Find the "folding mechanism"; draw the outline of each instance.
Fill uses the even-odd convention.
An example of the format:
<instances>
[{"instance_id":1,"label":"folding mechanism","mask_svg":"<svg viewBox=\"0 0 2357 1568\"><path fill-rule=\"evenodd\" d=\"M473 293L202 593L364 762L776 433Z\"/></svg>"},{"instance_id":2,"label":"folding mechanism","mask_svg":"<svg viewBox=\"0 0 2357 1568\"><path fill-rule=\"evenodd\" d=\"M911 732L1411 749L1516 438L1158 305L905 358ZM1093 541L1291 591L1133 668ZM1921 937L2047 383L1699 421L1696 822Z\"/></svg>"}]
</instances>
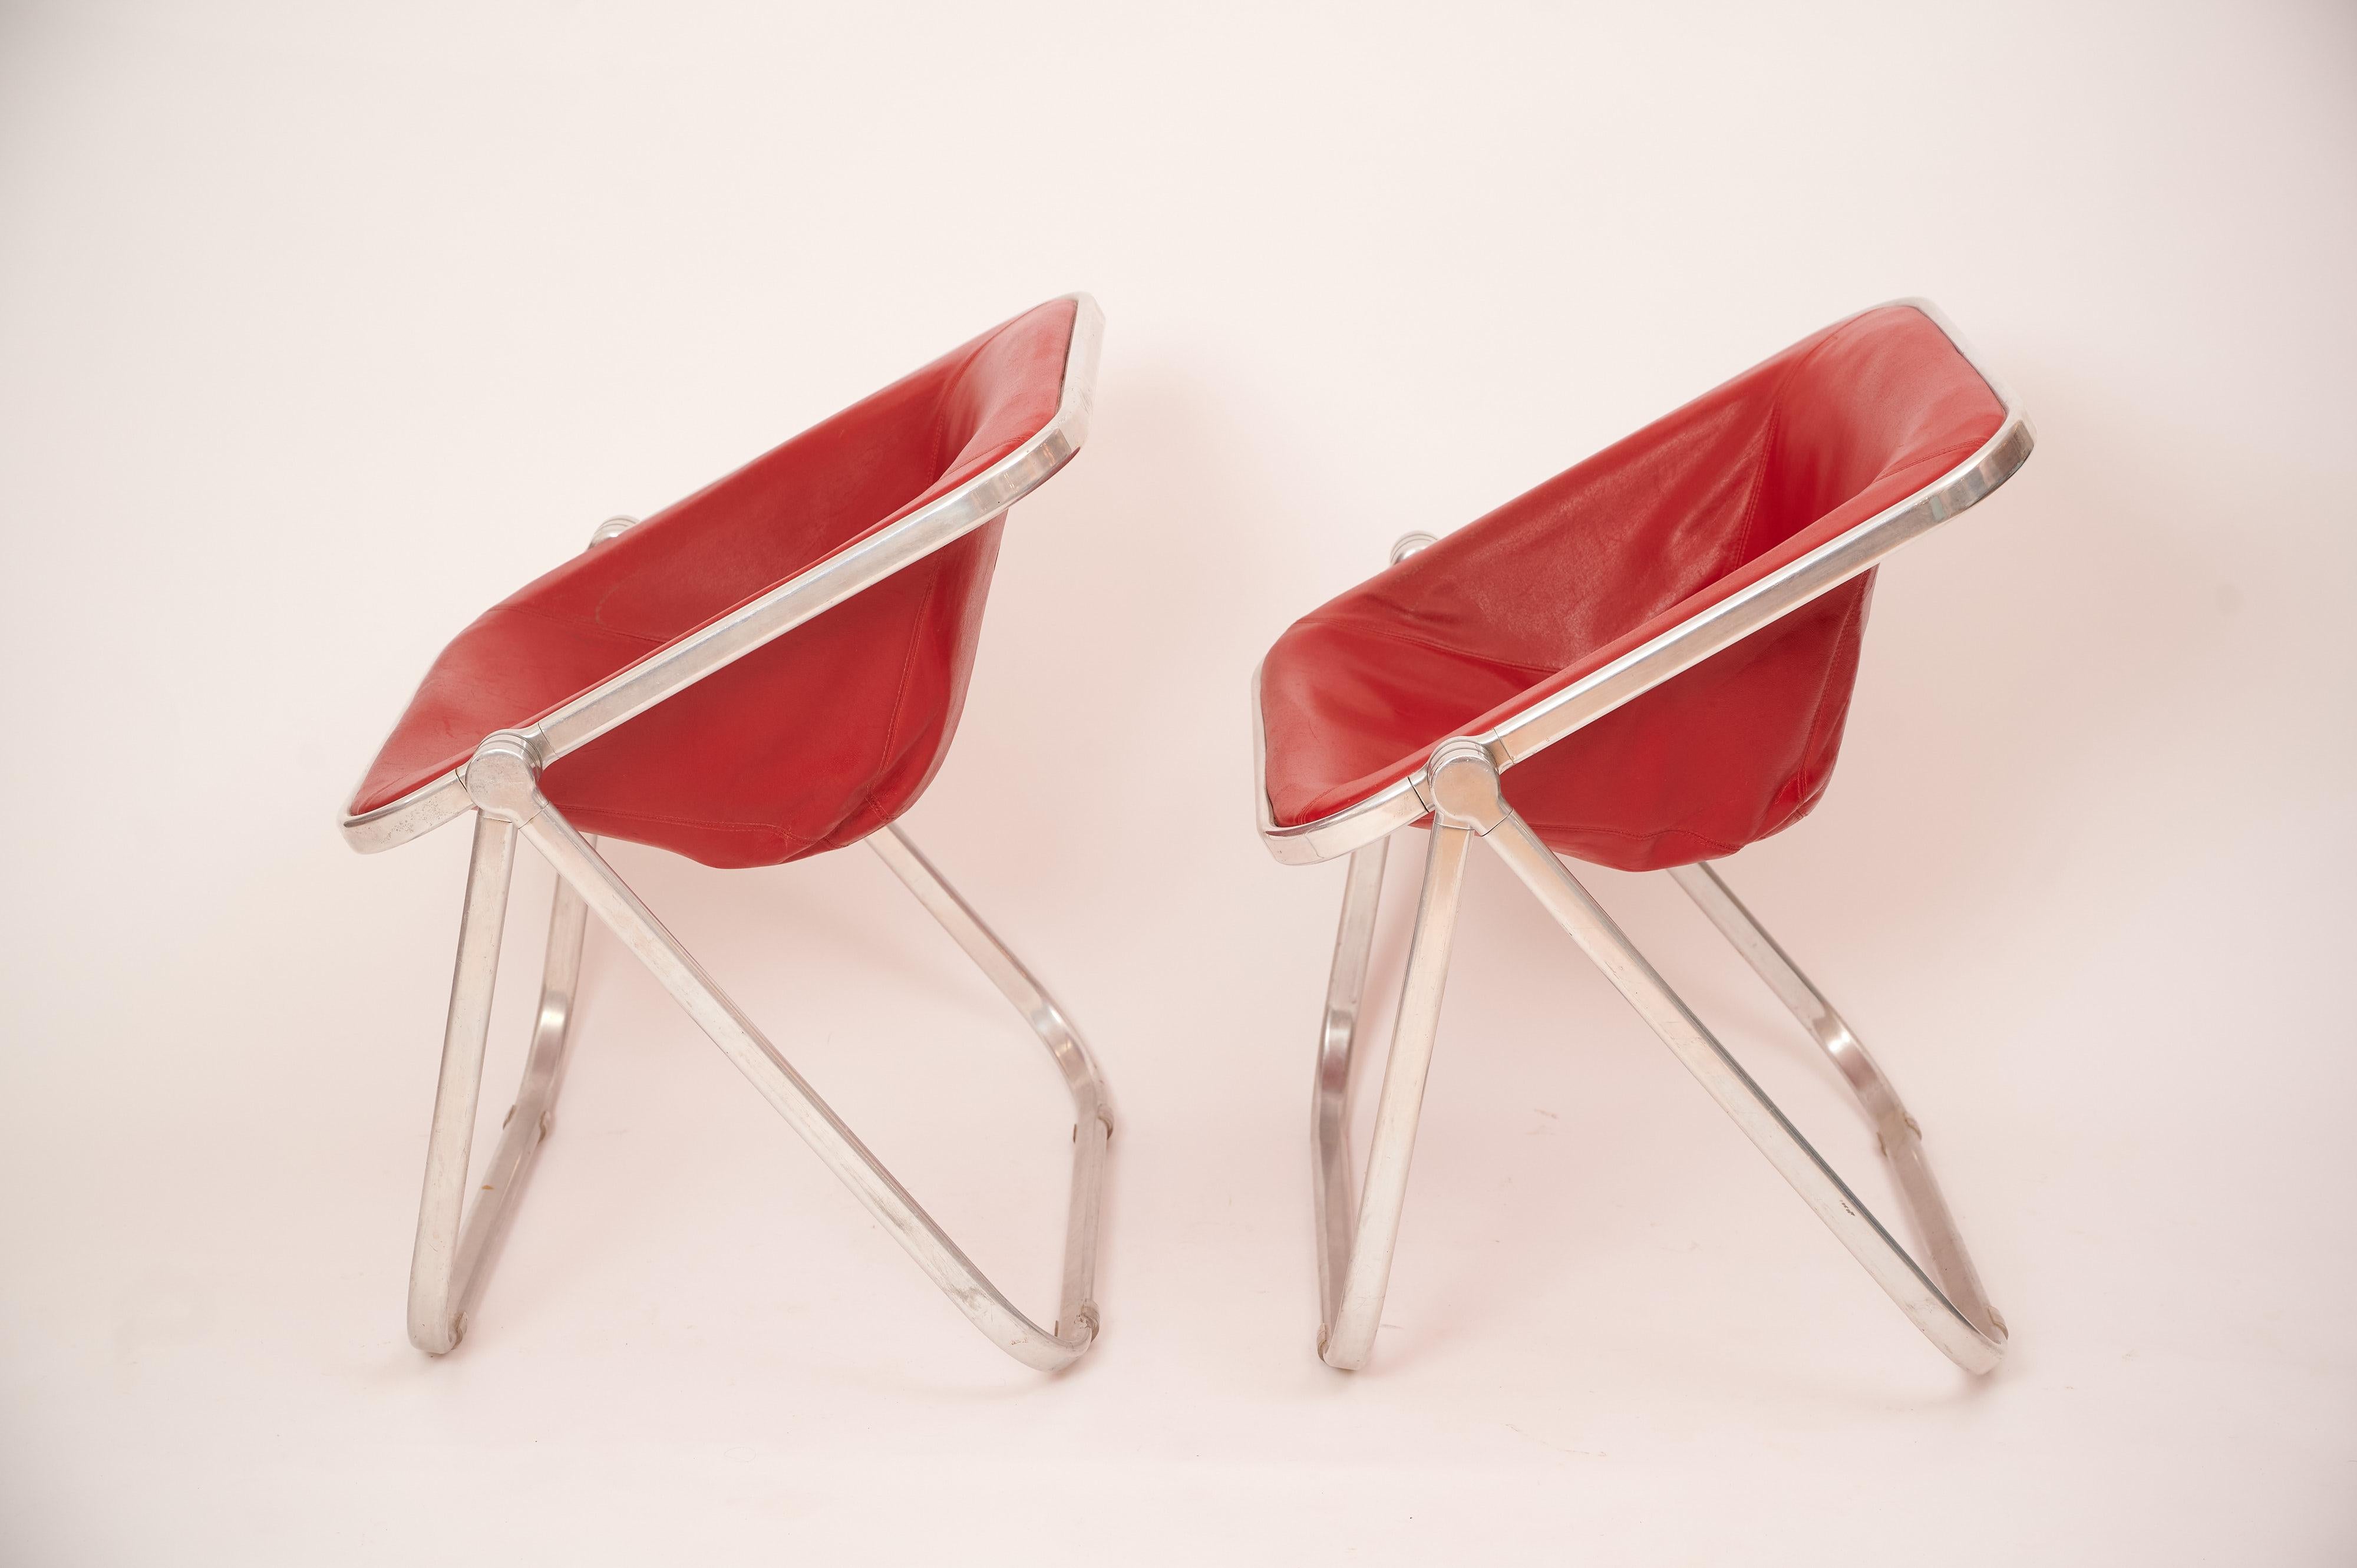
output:
<instances>
[{"instance_id":1,"label":"folding mechanism","mask_svg":"<svg viewBox=\"0 0 2357 1568\"><path fill-rule=\"evenodd\" d=\"M1466 857L1478 841L1497 854L1925 1336L1968 1372L1993 1370L2007 1340L1924 1155L1920 1128L1863 1045L1708 864L1797 821L1820 797L1838 747L1874 564L1889 551L1986 496L2027 459L2033 438L2018 408L1927 303L1908 300L1830 328L1453 535L1403 539L1387 571L1295 624L1254 675L1261 833L1281 863L1350 858L1316 1071L1312 1139L1324 1360L1354 1370L1371 1355L1398 1238L1410 1159L1439 1018ZM1565 856L1671 875L1815 1038L1871 1121L1923 1251L1920 1262L1871 1213L1648 962L1567 868ZM1417 912L1363 1178L1354 1195L1348 1143L1354 1048L1389 837L1420 822L1431 829Z\"/></svg>"},{"instance_id":2,"label":"folding mechanism","mask_svg":"<svg viewBox=\"0 0 2357 1568\"><path fill-rule=\"evenodd\" d=\"M1015 318L640 525L619 518L597 529L589 551L490 611L444 652L343 816L346 838L363 852L388 848L472 811L474 836L412 1273L408 1333L418 1348L438 1356L457 1344L541 1143L561 1083L587 921L592 914L640 961L985 1337L1025 1365L1053 1371L1085 1354L1100 1329L1093 1286L1111 1104L1086 1046L1042 986L896 825L941 763L962 704L1003 515L1077 452L1084 435L1103 320L1092 301L1074 295ZM1058 1317L1042 1328L991 1283L597 853L597 833L666 847L718 866L770 865L864 842L932 915L1039 1034L1074 1101L1073 1164ZM520 837L556 872L541 1007L522 1086L464 1226L468 1159L509 883Z\"/></svg>"}]
</instances>

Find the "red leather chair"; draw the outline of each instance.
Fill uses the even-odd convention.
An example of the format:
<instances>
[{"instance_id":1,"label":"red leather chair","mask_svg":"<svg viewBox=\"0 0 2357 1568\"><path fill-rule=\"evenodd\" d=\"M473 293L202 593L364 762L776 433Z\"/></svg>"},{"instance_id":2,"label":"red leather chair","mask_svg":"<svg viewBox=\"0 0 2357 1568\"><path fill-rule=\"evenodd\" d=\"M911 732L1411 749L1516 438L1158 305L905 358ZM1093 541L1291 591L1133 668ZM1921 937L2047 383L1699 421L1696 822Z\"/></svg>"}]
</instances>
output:
<instances>
[{"instance_id":1,"label":"red leather chair","mask_svg":"<svg viewBox=\"0 0 2357 1568\"><path fill-rule=\"evenodd\" d=\"M486 612L438 657L344 813L343 832L362 852L389 848L471 810L475 834L409 1294L409 1336L430 1354L453 1348L485 1281L485 1261L544 1136L562 1074L586 919L597 914L987 1337L1027 1365L1053 1370L1086 1352L1099 1329L1093 1287L1099 1199L1112 1115L1089 1051L1045 991L894 824L939 768L960 713L1006 510L1069 461L1083 441L1102 326L1094 302L1077 295L1046 304L983 335L641 523L619 518L597 529L589 549ZM915 894L1039 1032L1071 1090L1078 1119L1060 1313L1053 1329L1039 1328L991 1283L722 993L596 851L594 833L659 846L719 867L769 865L865 841ZM520 835L557 872L541 1009L522 1088L463 1232L468 1160L510 872Z\"/></svg>"},{"instance_id":2,"label":"red leather chair","mask_svg":"<svg viewBox=\"0 0 2357 1568\"><path fill-rule=\"evenodd\" d=\"M1888 552L1985 497L2022 465L2033 438L2017 407L1928 304L1902 301L1824 329L1448 537L1403 539L1390 568L1299 620L1274 645L1255 678L1263 840L1283 863L1351 857L1318 1061L1313 1124L1324 1359L1359 1369L1371 1352L1397 1236L1414 1134L1437 1029L1465 856L1477 838L1495 850L1926 1335L1968 1371L1993 1369L2007 1340L1922 1155L1920 1130L1856 1036L1707 864L1792 824L1821 799L1842 736L1875 564ZM1565 856L1630 870L1667 869L1825 1049L1874 1124L1927 1253L1921 1265L1885 1230L1640 954L1564 865ZM1362 1194L1354 1200L1345 1130L1355 1030L1389 835L1421 823L1433 832Z\"/></svg>"}]
</instances>

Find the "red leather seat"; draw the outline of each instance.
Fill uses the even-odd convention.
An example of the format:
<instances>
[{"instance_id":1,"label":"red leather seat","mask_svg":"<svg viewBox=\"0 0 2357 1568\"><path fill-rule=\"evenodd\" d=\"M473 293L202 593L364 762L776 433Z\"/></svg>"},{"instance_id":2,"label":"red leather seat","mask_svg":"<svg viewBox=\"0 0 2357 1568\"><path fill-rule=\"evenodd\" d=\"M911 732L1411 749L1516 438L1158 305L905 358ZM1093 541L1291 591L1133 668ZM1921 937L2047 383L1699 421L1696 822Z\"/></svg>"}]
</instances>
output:
<instances>
[{"instance_id":1,"label":"red leather seat","mask_svg":"<svg viewBox=\"0 0 2357 1568\"><path fill-rule=\"evenodd\" d=\"M1818 333L1310 613L1275 642L1260 675L1267 794L1277 826L1308 823L1355 804L1417 769L1440 740L1495 725L1931 483L1981 446L2004 423L2001 401L1937 325L1910 306L1873 310ZM1840 744L1871 584L1869 572L1509 768L1503 793L1552 848L1587 861L1637 871L1722 856L1797 822L1822 795Z\"/></svg>"},{"instance_id":2,"label":"red leather seat","mask_svg":"<svg viewBox=\"0 0 2357 1568\"><path fill-rule=\"evenodd\" d=\"M544 576L484 614L441 653L361 786L349 814L372 811L431 784L464 763L488 734L530 725L573 697L905 515L1006 456L1047 424L1057 412L1077 309L1069 298L1047 304L996 328ZM940 765L961 711L1002 525L996 520L723 669L549 767L544 794L582 831L661 846L718 867L772 865L856 842L909 807Z\"/></svg>"}]
</instances>

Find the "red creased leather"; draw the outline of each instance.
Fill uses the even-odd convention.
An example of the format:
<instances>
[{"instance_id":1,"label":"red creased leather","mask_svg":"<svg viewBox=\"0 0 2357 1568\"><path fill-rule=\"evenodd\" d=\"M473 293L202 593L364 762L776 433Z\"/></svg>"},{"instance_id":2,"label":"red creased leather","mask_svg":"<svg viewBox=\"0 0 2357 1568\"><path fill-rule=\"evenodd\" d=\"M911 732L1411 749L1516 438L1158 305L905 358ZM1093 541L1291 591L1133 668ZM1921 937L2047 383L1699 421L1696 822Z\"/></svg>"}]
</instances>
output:
<instances>
[{"instance_id":1,"label":"red creased leather","mask_svg":"<svg viewBox=\"0 0 2357 1568\"><path fill-rule=\"evenodd\" d=\"M463 764L487 734L532 723L581 693L915 510L1003 458L1045 426L1058 409L1076 306L1060 299L996 328L544 576L478 618L437 659L357 792L353 815L391 803ZM1002 524L995 521L700 682L550 767L542 790L582 831L661 846L719 867L775 864L852 843L888 823L912 803L941 763L962 707Z\"/></svg>"},{"instance_id":2,"label":"red creased leather","mask_svg":"<svg viewBox=\"0 0 2357 1568\"><path fill-rule=\"evenodd\" d=\"M1910 306L1875 309L1811 337L1297 621L1271 649L1261 675L1266 784L1275 822L1294 826L1344 810L1416 769L1441 739L1490 728L1936 480L1992 436L2003 423L2002 403L1935 323ZM1505 772L1504 795L1548 844L1582 860L1638 871L1724 855L1795 822L1819 800L1836 758L1872 581L1867 573L1717 654Z\"/></svg>"}]
</instances>

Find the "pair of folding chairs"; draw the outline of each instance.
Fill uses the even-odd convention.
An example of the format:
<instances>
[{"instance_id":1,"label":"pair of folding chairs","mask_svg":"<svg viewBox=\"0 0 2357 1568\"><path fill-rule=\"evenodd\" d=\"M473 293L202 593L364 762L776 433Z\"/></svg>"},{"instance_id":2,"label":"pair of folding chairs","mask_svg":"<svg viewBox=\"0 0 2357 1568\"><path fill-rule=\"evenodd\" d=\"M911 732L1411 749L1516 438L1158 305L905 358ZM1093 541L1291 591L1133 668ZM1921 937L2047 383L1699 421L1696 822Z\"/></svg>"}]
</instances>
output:
<instances>
[{"instance_id":1,"label":"pair of folding chairs","mask_svg":"<svg viewBox=\"0 0 2357 1568\"><path fill-rule=\"evenodd\" d=\"M962 708L1004 516L1082 445L1103 328L1094 302L1073 295L1012 319L641 523L618 518L596 529L587 549L487 612L443 651L350 803L341 827L356 849L380 851L472 812L474 834L409 1288L409 1337L434 1355L455 1348L484 1287L488 1260L552 1124L591 914L644 965L986 1337L1025 1365L1054 1371L1086 1353L1101 1327L1094 1292L1099 1208L1114 1119L1094 1058L1042 985L897 826L941 764ZM1500 856L1921 1329L1967 1371L1993 1369L2007 1341L1924 1157L1920 1129L1857 1036L1709 864L1794 822L1821 798L1840 744L1875 564L1893 549L1986 497L2028 457L2030 428L1933 307L1902 301L1827 328L1447 538L1410 534L1383 572L1294 624L1254 678L1261 836L1281 863L1349 859L1315 1077L1312 1137L1323 1359L1353 1369L1369 1358L1392 1265L1468 855L1478 840ZM658 846L720 868L774 865L865 842L918 897L1038 1032L1073 1097L1074 1149L1059 1311L1044 1328L986 1279L597 853L599 835ZM1564 857L1631 870L1667 869L1814 1037L1871 1120L1921 1247L1920 1262L1875 1218L1586 892ZM555 871L541 1005L517 1098L468 1213L468 1162L509 885L520 837ZM1355 1192L1347 1137L1358 1022L1388 843L1416 827L1429 830L1420 897L1364 1176Z\"/></svg>"}]
</instances>

